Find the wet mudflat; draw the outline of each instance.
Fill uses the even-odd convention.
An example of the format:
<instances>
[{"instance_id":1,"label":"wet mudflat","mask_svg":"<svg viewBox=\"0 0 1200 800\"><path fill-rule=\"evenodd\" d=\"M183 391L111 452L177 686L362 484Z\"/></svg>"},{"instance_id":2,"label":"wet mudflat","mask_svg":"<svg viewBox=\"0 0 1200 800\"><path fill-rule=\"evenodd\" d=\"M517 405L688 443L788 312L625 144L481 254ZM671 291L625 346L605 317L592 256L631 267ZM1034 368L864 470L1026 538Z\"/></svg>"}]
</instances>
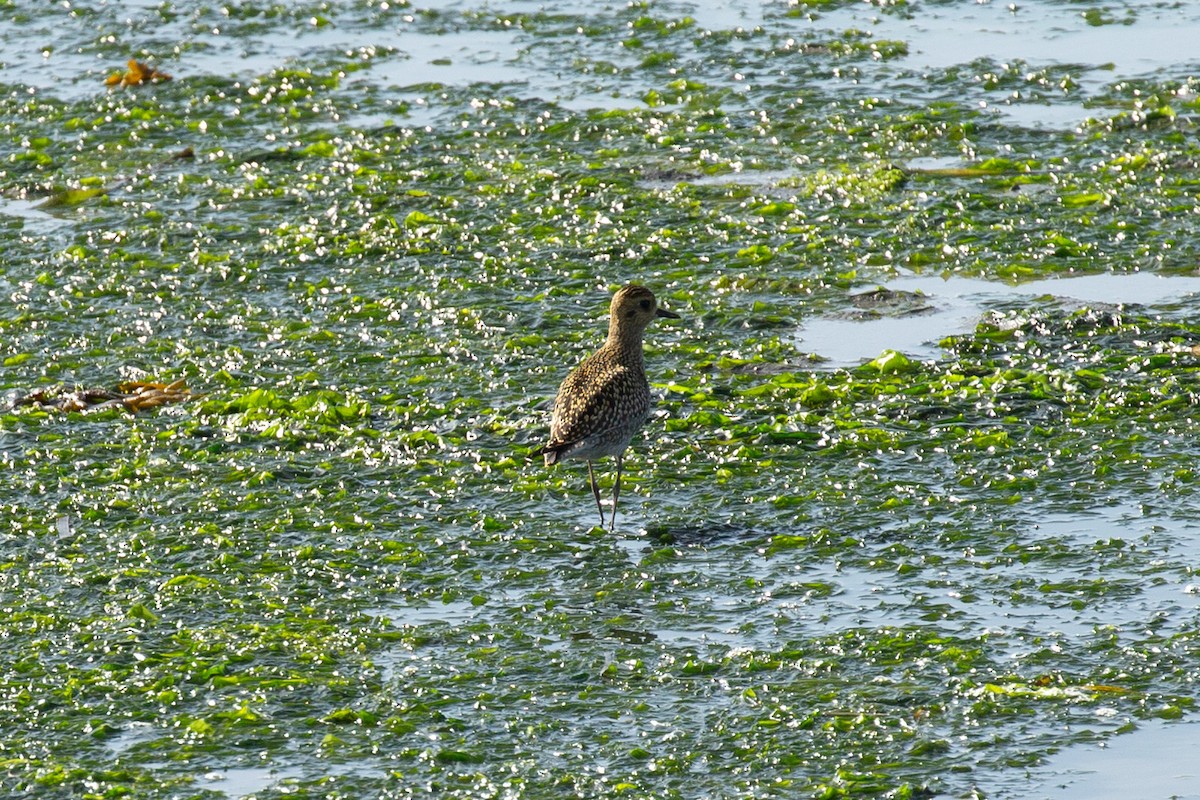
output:
<instances>
[{"instance_id":1,"label":"wet mudflat","mask_svg":"<svg viewBox=\"0 0 1200 800\"><path fill-rule=\"evenodd\" d=\"M1200 9L1165 3L589 3L460 3L10 5L0 15L5 70L0 85L0 471L0 789L34 797L1074 797L1141 766L1143 796L1184 796L1200 669L1200 538L1197 534L1198 171L1196 59L1170 44L1200 30ZM599 531L583 467L544 468L532 454L546 434L547 402L566 369L599 342L610 290L631 279L647 283L683 320L650 330L646 363L660 403L629 461L616 533ZM15 401L72 387L187 386L177 403L70 410ZM133 58L171 78L120 86Z\"/></svg>"}]
</instances>

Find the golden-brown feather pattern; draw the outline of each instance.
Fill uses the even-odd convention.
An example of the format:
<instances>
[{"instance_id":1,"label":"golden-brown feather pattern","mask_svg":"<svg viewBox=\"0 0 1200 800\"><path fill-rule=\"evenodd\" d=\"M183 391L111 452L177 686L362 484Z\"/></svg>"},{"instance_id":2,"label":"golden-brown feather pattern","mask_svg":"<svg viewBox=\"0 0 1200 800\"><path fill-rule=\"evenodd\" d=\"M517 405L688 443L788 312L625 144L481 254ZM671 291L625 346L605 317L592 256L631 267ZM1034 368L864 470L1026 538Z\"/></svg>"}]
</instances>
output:
<instances>
[{"instance_id":1,"label":"golden-brown feather pattern","mask_svg":"<svg viewBox=\"0 0 1200 800\"><path fill-rule=\"evenodd\" d=\"M591 461L604 456L617 456L617 474L613 494L613 525L619 492L622 457L632 438L646 422L651 404L651 397L643 363L643 334L648 324L656 317L679 318L676 314L658 307L652 291L633 284L624 287L614 295L611 305L608 337L602 347L583 361L562 383L556 396L549 441L542 449L547 466L566 459L587 460L592 487L603 524L604 515Z\"/></svg>"}]
</instances>

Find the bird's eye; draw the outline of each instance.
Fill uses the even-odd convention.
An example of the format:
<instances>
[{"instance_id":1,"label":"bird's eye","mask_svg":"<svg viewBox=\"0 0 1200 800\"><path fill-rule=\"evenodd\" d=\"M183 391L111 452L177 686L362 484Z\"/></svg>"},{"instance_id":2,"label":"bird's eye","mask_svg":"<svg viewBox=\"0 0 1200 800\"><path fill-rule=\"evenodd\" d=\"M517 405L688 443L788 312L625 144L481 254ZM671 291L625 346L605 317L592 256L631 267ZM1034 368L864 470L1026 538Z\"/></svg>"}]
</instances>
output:
<instances>
[{"instance_id":1,"label":"bird's eye","mask_svg":"<svg viewBox=\"0 0 1200 800\"><path fill-rule=\"evenodd\" d=\"M649 310L651 307L651 300L645 299L640 302L640 307L644 310Z\"/></svg>"}]
</instances>

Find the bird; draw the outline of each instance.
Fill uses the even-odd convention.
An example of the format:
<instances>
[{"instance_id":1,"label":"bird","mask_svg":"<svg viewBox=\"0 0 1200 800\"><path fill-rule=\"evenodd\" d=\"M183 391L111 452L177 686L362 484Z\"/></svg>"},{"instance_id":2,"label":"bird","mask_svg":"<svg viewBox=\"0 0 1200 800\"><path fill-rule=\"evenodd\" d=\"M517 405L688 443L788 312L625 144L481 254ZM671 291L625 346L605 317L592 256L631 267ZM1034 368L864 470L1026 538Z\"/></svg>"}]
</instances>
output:
<instances>
[{"instance_id":1,"label":"bird","mask_svg":"<svg viewBox=\"0 0 1200 800\"><path fill-rule=\"evenodd\" d=\"M679 315L659 306L652 291L642 285L628 284L618 290L611 300L608 334L603 346L582 361L561 383L554 402L549 440L539 451L548 467L564 460L585 460L602 527L606 521L592 461L605 456L616 456L616 475L612 493L612 515L610 529L614 530L624 454L633 436L641 429L649 415L651 396L644 369L643 338L645 328L657 317L680 319Z\"/></svg>"}]
</instances>

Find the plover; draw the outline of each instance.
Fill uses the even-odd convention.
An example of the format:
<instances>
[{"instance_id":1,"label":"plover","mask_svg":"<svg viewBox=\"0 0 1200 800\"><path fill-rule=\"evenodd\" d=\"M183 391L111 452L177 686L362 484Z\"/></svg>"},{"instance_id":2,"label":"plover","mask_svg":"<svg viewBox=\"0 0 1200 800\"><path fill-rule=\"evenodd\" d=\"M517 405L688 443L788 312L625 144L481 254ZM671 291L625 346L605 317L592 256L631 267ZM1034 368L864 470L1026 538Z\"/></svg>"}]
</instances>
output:
<instances>
[{"instance_id":1,"label":"plover","mask_svg":"<svg viewBox=\"0 0 1200 800\"><path fill-rule=\"evenodd\" d=\"M610 528L614 529L624 453L634 435L645 424L651 405L651 396L643 364L643 332L655 316L678 319L679 315L658 306L652 292L645 287L629 284L620 289L611 300L608 336L603 346L583 361L562 383L555 399L549 442L540 450L548 466L567 459L587 460L590 482L603 528L605 518L592 461L605 456L616 456L616 475L612 496L612 517Z\"/></svg>"}]
</instances>

